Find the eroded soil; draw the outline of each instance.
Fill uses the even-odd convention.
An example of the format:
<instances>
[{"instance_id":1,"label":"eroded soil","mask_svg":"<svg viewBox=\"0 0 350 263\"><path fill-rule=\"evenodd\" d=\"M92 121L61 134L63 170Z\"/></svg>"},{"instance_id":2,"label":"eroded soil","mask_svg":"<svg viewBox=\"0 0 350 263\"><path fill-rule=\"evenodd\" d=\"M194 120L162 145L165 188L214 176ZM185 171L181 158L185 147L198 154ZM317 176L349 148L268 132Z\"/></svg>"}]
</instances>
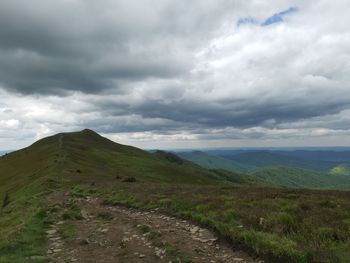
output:
<instances>
[{"instance_id":1,"label":"eroded soil","mask_svg":"<svg viewBox=\"0 0 350 263\"><path fill-rule=\"evenodd\" d=\"M47 232L49 243L47 255L51 262L71 262L92 263L101 262L110 263L123 262L127 263L146 262L206 262L210 263L243 262L264 262L252 258L243 252L234 250L226 243L218 239L211 231L197 226L187 221L160 214L156 210L145 212L123 207L102 205L99 199L90 197L84 198L79 198L67 196L61 197L56 196L51 198L50 202L55 202L63 211L67 210L67 204L73 204L80 208L82 217L78 220L65 220L58 216Z\"/></svg>"}]
</instances>

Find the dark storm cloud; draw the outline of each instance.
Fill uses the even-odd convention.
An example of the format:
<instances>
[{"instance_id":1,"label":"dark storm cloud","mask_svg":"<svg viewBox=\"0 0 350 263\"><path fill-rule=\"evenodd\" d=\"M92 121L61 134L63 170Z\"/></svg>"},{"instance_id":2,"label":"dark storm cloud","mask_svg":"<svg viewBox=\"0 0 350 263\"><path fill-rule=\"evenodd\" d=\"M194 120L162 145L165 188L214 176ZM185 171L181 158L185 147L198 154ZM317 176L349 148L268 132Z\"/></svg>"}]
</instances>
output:
<instances>
[{"instance_id":1,"label":"dark storm cloud","mask_svg":"<svg viewBox=\"0 0 350 263\"><path fill-rule=\"evenodd\" d=\"M146 1L134 3L127 1L104 1L100 3L89 1L47 1L37 0L29 2L18 0L5 0L0 2L0 82L5 88L26 94L37 93L48 93L59 94L65 91L80 91L90 93L97 93L107 89L119 88L119 82L126 79L130 81L144 79L151 77L164 78L175 77L188 71L192 63L192 50L198 46L198 42L208 38L215 27L219 26L225 14L224 8L228 5L228 1L219 1L217 7L213 8L195 0L190 6L183 1L170 2Z\"/></svg>"},{"instance_id":2,"label":"dark storm cloud","mask_svg":"<svg viewBox=\"0 0 350 263\"><path fill-rule=\"evenodd\" d=\"M212 102L194 101L190 99L169 102L154 100L146 100L138 105L128 104L128 102L114 103L108 99L102 99L95 104L99 109L103 116L126 116L130 114L135 114L142 117L142 119L155 119L164 120L161 122L156 122L146 126L142 121L134 122L129 126L121 126L119 121L100 120L100 122L108 123L109 131L126 132L129 128L133 131L159 131L178 128L179 130L205 128L211 127L222 128L226 127L247 128L257 126L272 128L283 123L292 123L298 120L313 118L336 113L348 108L350 102L348 98L340 99L336 101L319 101L305 102L309 97L305 93L305 99L292 101L288 100L281 101L280 97L267 101L262 101L258 102L255 98L248 100L226 100L214 103ZM349 123L342 123L342 125L350 128ZM330 124L335 129L334 123Z\"/></svg>"}]
</instances>

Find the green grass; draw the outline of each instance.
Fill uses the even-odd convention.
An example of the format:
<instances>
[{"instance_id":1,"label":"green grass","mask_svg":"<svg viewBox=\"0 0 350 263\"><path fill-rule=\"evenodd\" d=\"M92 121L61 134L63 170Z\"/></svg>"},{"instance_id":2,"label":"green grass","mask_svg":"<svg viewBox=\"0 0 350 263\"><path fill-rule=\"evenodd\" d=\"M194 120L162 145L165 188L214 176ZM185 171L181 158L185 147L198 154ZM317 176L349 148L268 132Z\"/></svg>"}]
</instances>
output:
<instances>
[{"instance_id":1,"label":"green grass","mask_svg":"<svg viewBox=\"0 0 350 263\"><path fill-rule=\"evenodd\" d=\"M39 256L45 254L45 231L50 223L50 217L46 214L49 210L45 208L46 206L42 199L47 194L47 190L42 190L46 186L41 182L31 183L26 189L21 189L9 196L7 205L0 210L0 262L36 262L36 260L29 260L29 256Z\"/></svg>"},{"instance_id":2,"label":"green grass","mask_svg":"<svg viewBox=\"0 0 350 263\"><path fill-rule=\"evenodd\" d=\"M45 232L48 227L50 222L47 219L47 209L41 209L32 216L19 232L18 232L9 239L1 241L0 250L0 263L15 263L34 262L38 263L41 262L46 262L43 255L47 254L45 248L46 240L46 232ZM32 260L31 257L36 257Z\"/></svg>"},{"instance_id":3,"label":"green grass","mask_svg":"<svg viewBox=\"0 0 350 263\"><path fill-rule=\"evenodd\" d=\"M64 221L64 223L58 227L58 232L60 236L65 242L69 242L73 241L76 235L76 228L73 222L69 220L70 221Z\"/></svg>"}]
</instances>

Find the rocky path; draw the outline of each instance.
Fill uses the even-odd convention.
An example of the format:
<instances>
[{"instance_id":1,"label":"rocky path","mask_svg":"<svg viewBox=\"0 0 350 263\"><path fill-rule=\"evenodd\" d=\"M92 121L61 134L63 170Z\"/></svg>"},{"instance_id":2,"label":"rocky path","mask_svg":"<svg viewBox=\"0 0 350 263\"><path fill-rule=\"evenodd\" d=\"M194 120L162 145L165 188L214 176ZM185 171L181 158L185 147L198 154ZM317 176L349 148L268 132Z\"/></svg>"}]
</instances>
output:
<instances>
[{"instance_id":1,"label":"rocky path","mask_svg":"<svg viewBox=\"0 0 350 263\"><path fill-rule=\"evenodd\" d=\"M94 198L75 198L73 203L81 208L82 219L72 221L75 236L69 241L64 241L60 234L60 230L67 223L63 221L56 221L47 232L48 237L50 241L47 255L51 262L79 262L83 263L110 262L126 262L130 263L137 262L206 262L210 263L243 262L264 262L253 259L242 252L233 251L227 244L219 241L215 235L208 230L201 228L186 221L160 214L156 211L144 212L132 209L121 207L101 205L99 200Z\"/></svg>"}]
</instances>

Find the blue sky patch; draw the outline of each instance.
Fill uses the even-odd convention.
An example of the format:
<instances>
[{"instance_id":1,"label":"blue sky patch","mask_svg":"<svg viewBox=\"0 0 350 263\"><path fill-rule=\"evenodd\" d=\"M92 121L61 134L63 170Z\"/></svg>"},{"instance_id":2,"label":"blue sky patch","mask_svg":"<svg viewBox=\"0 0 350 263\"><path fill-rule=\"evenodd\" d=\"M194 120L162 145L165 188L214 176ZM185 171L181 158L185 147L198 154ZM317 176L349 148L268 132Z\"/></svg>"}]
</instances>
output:
<instances>
[{"instance_id":1,"label":"blue sky patch","mask_svg":"<svg viewBox=\"0 0 350 263\"><path fill-rule=\"evenodd\" d=\"M262 26L267 26L276 23L283 22L283 17L289 14L294 13L298 11L298 8L294 7L290 7L290 8L286 10L275 14L265 20L261 25Z\"/></svg>"}]
</instances>

